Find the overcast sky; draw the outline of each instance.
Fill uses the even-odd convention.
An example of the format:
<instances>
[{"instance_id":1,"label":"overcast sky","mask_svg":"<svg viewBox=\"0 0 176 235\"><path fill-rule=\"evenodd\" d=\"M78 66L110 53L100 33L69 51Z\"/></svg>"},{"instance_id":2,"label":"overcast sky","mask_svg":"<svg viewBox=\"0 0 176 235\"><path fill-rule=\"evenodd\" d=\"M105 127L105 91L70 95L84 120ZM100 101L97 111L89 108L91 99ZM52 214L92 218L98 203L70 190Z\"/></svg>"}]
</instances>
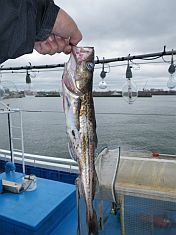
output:
<instances>
[{"instance_id":1,"label":"overcast sky","mask_svg":"<svg viewBox=\"0 0 176 235\"><path fill-rule=\"evenodd\" d=\"M108 0L88 0L84 1L78 0L55 0L55 3L67 11L77 23L83 35L83 39L79 46L94 46L96 54L100 59L117 57L139 54L157 52L162 51L165 44L167 50L176 49L176 0ZM169 63L164 64L134 65L133 74L133 79L140 90L146 85L146 88L167 88L166 84L168 79L168 71ZM62 54L58 54L53 56L43 55L39 55L36 51L32 54L23 56L15 60L10 60L4 63L4 66L14 66L27 65L29 61L34 65L43 64L63 63L67 61L69 57ZM38 90L43 88L48 89L58 90L62 73L62 71L56 71L52 72L47 72L37 73L37 75L33 80L33 88ZM109 89L120 89L125 81L125 74L126 66L111 67L106 79ZM25 74L3 74L2 80L12 79L18 87L24 86L25 82ZM97 65L94 76L94 88L97 88L101 79L99 75L101 66ZM145 61L138 60L134 63L139 63ZM170 60L170 57L165 57L166 60ZM117 65L121 63L114 63ZM157 61L163 61L161 59Z\"/></svg>"}]
</instances>

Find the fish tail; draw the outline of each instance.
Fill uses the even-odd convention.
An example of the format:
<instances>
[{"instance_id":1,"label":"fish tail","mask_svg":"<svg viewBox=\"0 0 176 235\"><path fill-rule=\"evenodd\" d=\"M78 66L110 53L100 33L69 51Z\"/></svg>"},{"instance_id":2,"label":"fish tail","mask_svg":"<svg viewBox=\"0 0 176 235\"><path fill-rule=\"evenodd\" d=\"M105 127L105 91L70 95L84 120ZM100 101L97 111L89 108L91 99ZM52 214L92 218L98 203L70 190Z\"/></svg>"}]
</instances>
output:
<instances>
[{"instance_id":1,"label":"fish tail","mask_svg":"<svg viewBox=\"0 0 176 235\"><path fill-rule=\"evenodd\" d=\"M97 216L95 211L93 208L93 212L91 215L90 210L87 210L87 218L88 230L88 232L89 230L88 235L98 235L98 225Z\"/></svg>"}]
</instances>

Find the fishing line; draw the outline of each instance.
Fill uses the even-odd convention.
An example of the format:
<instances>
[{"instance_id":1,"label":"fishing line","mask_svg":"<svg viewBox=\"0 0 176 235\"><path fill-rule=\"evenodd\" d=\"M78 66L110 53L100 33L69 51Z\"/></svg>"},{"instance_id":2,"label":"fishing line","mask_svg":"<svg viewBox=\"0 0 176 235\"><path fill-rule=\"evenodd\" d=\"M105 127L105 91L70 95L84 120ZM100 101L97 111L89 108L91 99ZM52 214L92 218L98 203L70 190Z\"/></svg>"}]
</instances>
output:
<instances>
[{"instance_id":1,"label":"fishing line","mask_svg":"<svg viewBox=\"0 0 176 235\"><path fill-rule=\"evenodd\" d=\"M169 63L170 65L171 61L169 61L165 60L163 56L161 57L164 62L165 63ZM174 64L176 61L176 60L173 60Z\"/></svg>"},{"instance_id":2,"label":"fishing line","mask_svg":"<svg viewBox=\"0 0 176 235\"><path fill-rule=\"evenodd\" d=\"M157 57L149 58L143 58L140 60L147 60L145 61L155 60L161 58L163 56L155 56Z\"/></svg>"},{"instance_id":3,"label":"fishing line","mask_svg":"<svg viewBox=\"0 0 176 235\"><path fill-rule=\"evenodd\" d=\"M163 64L166 62L162 61L158 61L146 62L136 62L130 61L134 64L136 65L140 65L155 64ZM121 67L126 66L126 63L122 63L124 64L119 64L109 65L110 68L117 67ZM95 67L95 69L102 69L102 65L101 67ZM109 67L104 67L107 68Z\"/></svg>"},{"instance_id":4,"label":"fishing line","mask_svg":"<svg viewBox=\"0 0 176 235\"><path fill-rule=\"evenodd\" d=\"M169 116L173 117L171 116L175 117L176 115L176 114L161 114L157 113L159 114L149 113L148 114L142 113L135 114L131 113L117 113L119 112L115 113L117 112L108 113L102 112L98 112L100 113L95 113L99 115L99 114L102 115L125 115L129 116L127 115L134 116L164 116L168 117L166 116L171 117Z\"/></svg>"},{"instance_id":5,"label":"fishing line","mask_svg":"<svg viewBox=\"0 0 176 235\"><path fill-rule=\"evenodd\" d=\"M156 113L158 114L152 113L136 113L138 114L131 113L115 112L96 112L97 115L119 115L134 116L156 116L171 117L175 117L176 115L176 114L168 114ZM64 112L63 111L43 110L20 110L24 112L37 113L53 113L64 114Z\"/></svg>"},{"instance_id":6,"label":"fishing line","mask_svg":"<svg viewBox=\"0 0 176 235\"><path fill-rule=\"evenodd\" d=\"M118 154L119 152L118 157L116 161L115 169L112 181L111 190L111 191L113 198L113 202L115 202L117 206L117 201L116 197L115 186L117 176L120 163L121 150L119 146L118 148Z\"/></svg>"},{"instance_id":7,"label":"fishing line","mask_svg":"<svg viewBox=\"0 0 176 235\"><path fill-rule=\"evenodd\" d=\"M64 115L64 112L62 111L54 111L50 110L52 111L48 110L22 110L20 111L27 112L40 113L42 112L47 113L63 113Z\"/></svg>"}]
</instances>

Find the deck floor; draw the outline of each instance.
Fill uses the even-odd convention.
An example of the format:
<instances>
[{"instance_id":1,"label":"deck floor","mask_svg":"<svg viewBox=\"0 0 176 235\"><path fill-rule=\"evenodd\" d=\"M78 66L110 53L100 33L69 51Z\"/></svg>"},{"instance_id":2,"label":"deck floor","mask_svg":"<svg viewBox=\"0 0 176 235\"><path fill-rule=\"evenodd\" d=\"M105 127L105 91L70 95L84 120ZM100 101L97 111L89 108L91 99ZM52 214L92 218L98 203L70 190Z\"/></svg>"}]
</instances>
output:
<instances>
[{"instance_id":1,"label":"deck floor","mask_svg":"<svg viewBox=\"0 0 176 235\"><path fill-rule=\"evenodd\" d=\"M24 192L20 194L7 193L0 194L0 230L3 235L17 234L19 235L23 234L28 235L40 235L50 234L51 231L61 223L63 219L67 216L76 205L75 198L75 186L63 183L45 179L37 178L37 189L32 192ZM15 181L20 181L20 179L23 175L20 173L16 173L16 177ZM0 178L5 177L5 173L0 175Z\"/></svg>"}]
</instances>

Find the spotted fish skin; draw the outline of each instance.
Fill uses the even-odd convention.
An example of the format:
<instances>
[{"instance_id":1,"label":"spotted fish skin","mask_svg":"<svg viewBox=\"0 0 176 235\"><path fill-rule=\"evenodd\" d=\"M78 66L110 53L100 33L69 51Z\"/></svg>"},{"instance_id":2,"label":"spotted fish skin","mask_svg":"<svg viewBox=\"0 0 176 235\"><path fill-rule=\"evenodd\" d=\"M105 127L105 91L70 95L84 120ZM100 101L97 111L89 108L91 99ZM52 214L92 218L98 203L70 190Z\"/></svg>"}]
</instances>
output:
<instances>
[{"instance_id":1,"label":"spotted fish skin","mask_svg":"<svg viewBox=\"0 0 176 235\"><path fill-rule=\"evenodd\" d=\"M62 82L63 92L63 105L66 118L66 127L69 145L69 151L72 158L78 162L80 176L81 190L83 194L86 204L86 215L88 227L88 235L94 235L98 234L98 229L97 218L96 213L93 207L93 202L96 188L97 180L94 161L95 149L97 145L96 124L95 116L94 105L92 94L93 79L94 63L94 47L73 47L72 53L68 62L65 66Z\"/></svg>"}]
</instances>

